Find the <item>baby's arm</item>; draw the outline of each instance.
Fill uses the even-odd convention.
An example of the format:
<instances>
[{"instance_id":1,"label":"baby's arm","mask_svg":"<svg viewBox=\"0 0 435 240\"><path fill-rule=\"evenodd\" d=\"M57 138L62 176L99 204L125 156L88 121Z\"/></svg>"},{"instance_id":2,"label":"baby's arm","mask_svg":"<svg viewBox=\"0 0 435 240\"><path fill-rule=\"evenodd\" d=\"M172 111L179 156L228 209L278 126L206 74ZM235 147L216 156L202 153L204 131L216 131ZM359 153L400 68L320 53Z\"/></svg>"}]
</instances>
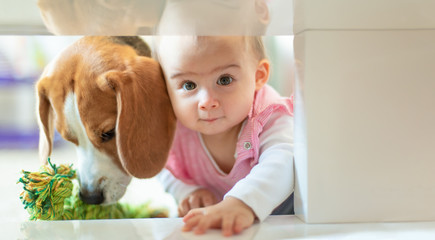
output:
<instances>
[{"instance_id":1,"label":"baby's arm","mask_svg":"<svg viewBox=\"0 0 435 240\"><path fill-rule=\"evenodd\" d=\"M293 163L293 118L289 116L279 116L275 114L266 125L263 132L260 136L261 145L259 162L244 179L240 180L225 196L224 200L216 205L205 208L196 209L189 212L184 219L186 224L184 230L188 231L195 229L195 233L204 233L209 227L222 228L223 234L227 236L239 232L252 225L256 216L261 222L282 202L290 196L293 191L294 184Z\"/></svg>"},{"instance_id":2,"label":"baby's arm","mask_svg":"<svg viewBox=\"0 0 435 240\"><path fill-rule=\"evenodd\" d=\"M224 197L232 196L239 199L252 208L259 220L262 221L278 206L292 194L294 189L293 146L293 118L289 116L279 116L279 114L273 114L268 123L264 126L264 130L260 136L260 153L259 162L244 179L240 180Z\"/></svg>"}]
</instances>

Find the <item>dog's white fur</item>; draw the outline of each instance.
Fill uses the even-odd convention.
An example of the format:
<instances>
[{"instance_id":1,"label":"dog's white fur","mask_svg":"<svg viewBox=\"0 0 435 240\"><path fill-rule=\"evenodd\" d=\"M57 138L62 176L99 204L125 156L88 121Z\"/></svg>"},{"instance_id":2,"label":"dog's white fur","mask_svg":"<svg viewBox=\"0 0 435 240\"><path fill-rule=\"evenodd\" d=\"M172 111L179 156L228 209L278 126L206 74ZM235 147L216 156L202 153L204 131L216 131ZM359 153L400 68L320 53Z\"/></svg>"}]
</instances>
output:
<instances>
[{"instance_id":1,"label":"dog's white fur","mask_svg":"<svg viewBox=\"0 0 435 240\"><path fill-rule=\"evenodd\" d=\"M80 144L77 148L79 180L82 189L84 189L88 192L96 192L102 189L105 197L105 202L110 203L115 202L123 196L127 187L131 180L131 176L122 171L120 171L109 155L95 148L87 136L85 128L80 119L80 115L78 109L77 100L75 94L71 93L66 96L65 102L64 113L66 117L67 123L72 135L76 136ZM111 176L110 178L106 176Z\"/></svg>"}]
</instances>

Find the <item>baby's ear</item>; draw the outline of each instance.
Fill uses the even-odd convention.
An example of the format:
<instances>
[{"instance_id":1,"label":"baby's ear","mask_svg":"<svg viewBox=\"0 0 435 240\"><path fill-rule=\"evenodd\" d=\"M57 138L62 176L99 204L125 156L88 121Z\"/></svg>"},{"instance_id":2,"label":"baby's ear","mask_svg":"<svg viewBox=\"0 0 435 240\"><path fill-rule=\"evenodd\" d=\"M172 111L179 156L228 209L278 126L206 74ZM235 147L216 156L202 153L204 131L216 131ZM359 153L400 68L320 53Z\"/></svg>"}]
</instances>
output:
<instances>
[{"instance_id":1,"label":"baby's ear","mask_svg":"<svg viewBox=\"0 0 435 240\"><path fill-rule=\"evenodd\" d=\"M266 59L264 59L260 61L257 66L255 77L256 90L258 90L262 88L267 82L269 78L270 68L270 64L268 60Z\"/></svg>"}]
</instances>

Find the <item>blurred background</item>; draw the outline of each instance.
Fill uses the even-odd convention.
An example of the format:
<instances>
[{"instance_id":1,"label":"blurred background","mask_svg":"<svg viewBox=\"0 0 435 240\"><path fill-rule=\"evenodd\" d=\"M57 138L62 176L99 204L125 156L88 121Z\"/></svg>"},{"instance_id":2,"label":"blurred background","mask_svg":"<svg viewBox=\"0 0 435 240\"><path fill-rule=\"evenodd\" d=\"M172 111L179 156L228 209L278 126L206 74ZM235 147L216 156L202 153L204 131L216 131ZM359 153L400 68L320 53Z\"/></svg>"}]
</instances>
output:
<instances>
[{"instance_id":1,"label":"blurred background","mask_svg":"<svg viewBox=\"0 0 435 240\"><path fill-rule=\"evenodd\" d=\"M34 90L34 85L46 64L63 48L69 43L78 38L76 37L55 37L21 36L0 36L0 108L2 113L0 116L0 149L31 149L37 147L38 133L35 108L36 100Z\"/></svg>"}]
</instances>

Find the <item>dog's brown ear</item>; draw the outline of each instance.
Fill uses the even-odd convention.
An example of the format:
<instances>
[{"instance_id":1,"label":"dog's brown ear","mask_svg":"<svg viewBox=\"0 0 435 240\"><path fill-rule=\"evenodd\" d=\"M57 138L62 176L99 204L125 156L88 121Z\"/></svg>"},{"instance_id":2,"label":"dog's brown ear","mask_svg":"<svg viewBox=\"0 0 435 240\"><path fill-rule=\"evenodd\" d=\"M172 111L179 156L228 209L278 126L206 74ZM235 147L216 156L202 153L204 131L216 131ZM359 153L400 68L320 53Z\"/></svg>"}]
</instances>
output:
<instances>
[{"instance_id":1,"label":"dog's brown ear","mask_svg":"<svg viewBox=\"0 0 435 240\"><path fill-rule=\"evenodd\" d=\"M40 131L39 138L39 158L42 164L47 164L47 159L50 155L52 151L53 140L54 132L54 122L53 124L54 119L53 110L49 100L46 93L46 89L44 87L44 83L45 79L40 79L36 85L37 99L37 115L38 123Z\"/></svg>"},{"instance_id":2,"label":"dog's brown ear","mask_svg":"<svg viewBox=\"0 0 435 240\"><path fill-rule=\"evenodd\" d=\"M99 86L102 88L101 79L105 80L108 87L115 91L117 100L117 112L116 141L120 160L125 170L134 177L141 178L149 178L154 176L163 169L165 165L175 129L175 117L170 102L162 72L159 64L151 58L143 57L138 57L136 62L132 68L123 72L117 71L110 71L105 73L100 79Z\"/></svg>"}]
</instances>

